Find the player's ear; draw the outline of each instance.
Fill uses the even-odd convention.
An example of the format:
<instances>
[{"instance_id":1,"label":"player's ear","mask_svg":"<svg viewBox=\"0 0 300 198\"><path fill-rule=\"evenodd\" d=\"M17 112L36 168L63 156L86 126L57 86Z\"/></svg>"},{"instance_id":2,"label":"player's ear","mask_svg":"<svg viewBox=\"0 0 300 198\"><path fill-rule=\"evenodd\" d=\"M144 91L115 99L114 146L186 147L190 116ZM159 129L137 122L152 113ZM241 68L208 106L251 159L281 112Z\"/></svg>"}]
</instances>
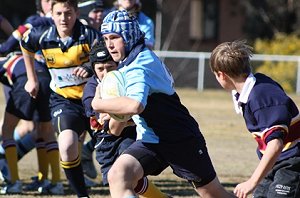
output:
<instances>
[{"instance_id":1,"label":"player's ear","mask_svg":"<svg viewBox=\"0 0 300 198\"><path fill-rule=\"evenodd\" d=\"M223 80L224 76L224 73L220 71L216 71L218 72L214 72L215 74L218 78L222 78Z\"/></svg>"}]
</instances>

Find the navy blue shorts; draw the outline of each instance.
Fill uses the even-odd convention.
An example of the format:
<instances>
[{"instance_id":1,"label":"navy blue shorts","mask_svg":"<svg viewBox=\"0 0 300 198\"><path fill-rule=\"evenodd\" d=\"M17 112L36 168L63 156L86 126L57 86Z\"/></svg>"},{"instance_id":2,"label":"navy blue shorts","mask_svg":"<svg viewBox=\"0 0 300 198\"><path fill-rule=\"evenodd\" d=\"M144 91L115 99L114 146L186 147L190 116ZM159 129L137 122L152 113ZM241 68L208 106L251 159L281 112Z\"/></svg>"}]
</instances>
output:
<instances>
[{"instance_id":1,"label":"navy blue shorts","mask_svg":"<svg viewBox=\"0 0 300 198\"><path fill-rule=\"evenodd\" d=\"M47 72L37 72L38 79L39 83L39 91L35 100L25 91L24 87L26 82L27 82L27 78L26 74L18 77L16 81L15 81L11 90L9 93L9 97L6 108L6 112L10 113L21 119L28 120L32 120L36 121L45 122L51 121L50 109L49 107L50 87L49 89L50 77Z\"/></svg>"},{"instance_id":2,"label":"navy blue shorts","mask_svg":"<svg viewBox=\"0 0 300 198\"><path fill-rule=\"evenodd\" d=\"M54 127L55 131L59 133L67 129L70 129L74 131L79 135L81 135L84 131L88 131L90 127L89 126L89 118L85 116L85 112L81 100L68 99L53 92L52 92L50 96L50 106L52 119L52 123Z\"/></svg>"},{"instance_id":3,"label":"navy blue shorts","mask_svg":"<svg viewBox=\"0 0 300 198\"><path fill-rule=\"evenodd\" d=\"M126 149L134 142L135 142L136 136L136 127L131 126L133 127L126 127L122 132L121 136L116 136L105 133L98 133L96 136L97 142L95 147L96 154L96 158L98 162L101 166L102 181L103 185L108 185L107 176L109 170L113 164L114 162L124 151Z\"/></svg>"},{"instance_id":4,"label":"navy blue shorts","mask_svg":"<svg viewBox=\"0 0 300 198\"><path fill-rule=\"evenodd\" d=\"M300 197L300 157L296 156L298 157L293 157L275 164L271 171L267 175L260 183L256 188L253 194L253 198L278 198L282 197L287 198L291 198Z\"/></svg>"},{"instance_id":5,"label":"navy blue shorts","mask_svg":"<svg viewBox=\"0 0 300 198\"><path fill-rule=\"evenodd\" d=\"M207 150L206 146L202 144L200 140L195 137L176 143L178 144L171 143L173 144L163 143L155 144L145 143L138 141L134 142L124 153L129 154L136 158L142 166L144 171L144 176L151 175L156 175L160 174L163 170L169 166L173 169L174 174L175 174L179 177L187 180L194 183L198 187L205 185L212 181L216 176L215 171L209 156Z\"/></svg>"}]
</instances>

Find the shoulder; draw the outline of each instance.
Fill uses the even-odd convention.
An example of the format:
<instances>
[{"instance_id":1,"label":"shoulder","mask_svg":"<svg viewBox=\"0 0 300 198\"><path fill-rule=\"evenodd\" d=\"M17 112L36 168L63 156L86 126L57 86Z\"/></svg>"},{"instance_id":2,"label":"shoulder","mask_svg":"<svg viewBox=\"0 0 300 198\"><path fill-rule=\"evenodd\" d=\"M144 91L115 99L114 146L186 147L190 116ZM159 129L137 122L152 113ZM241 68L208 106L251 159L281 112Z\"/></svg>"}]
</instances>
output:
<instances>
[{"instance_id":1,"label":"shoulder","mask_svg":"<svg viewBox=\"0 0 300 198\"><path fill-rule=\"evenodd\" d=\"M93 41L95 39L100 39L101 37L101 33L95 29L89 26L83 24L79 21L77 21L77 26L78 30L80 33L80 38L86 38Z\"/></svg>"},{"instance_id":2,"label":"shoulder","mask_svg":"<svg viewBox=\"0 0 300 198\"><path fill-rule=\"evenodd\" d=\"M266 92L280 92L280 93L284 92L284 91L280 84L273 80L273 79L269 77L264 74L261 73L257 73L254 75L256 79L255 87L254 85L255 90L263 93Z\"/></svg>"},{"instance_id":3,"label":"shoulder","mask_svg":"<svg viewBox=\"0 0 300 198\"><path fill-rule=\"evenodd\" d=\"M269 77L263 74L255 74L256 80L256 82L249 96L249 100L250 104L257 106L264 107L270 107L276 105L283 104L287 103L290 99L282 88L277 82L273 80Z\"/></svg>"},{"instance_id":4,"label":"shoulder","mask_svg":"<svg viewBox=\"0 0 300 198\"><path fill-rule=\"evenodd\" d=\"M49 27L45 26L36 26L38 27L34 27L25 32L22 39L22 43L29 43L27 42L38 44L36 43L40 43L40 42L49 31Z\"/></svg>"},{"instance_id":5,"label":"shoulder","mask_svg":"<svg viewBox=\"0 0 300 198\"><path fill-rule=\"evenodd\" d=\"M146 47L140 52L139 52L135 59L134 59L130 65L135 65L135 67L146 67L146 65L152 64L157 62L158 61L157 58L158 58L155 54L155 53L150 50Z\"/></svg>"}]
</instances>

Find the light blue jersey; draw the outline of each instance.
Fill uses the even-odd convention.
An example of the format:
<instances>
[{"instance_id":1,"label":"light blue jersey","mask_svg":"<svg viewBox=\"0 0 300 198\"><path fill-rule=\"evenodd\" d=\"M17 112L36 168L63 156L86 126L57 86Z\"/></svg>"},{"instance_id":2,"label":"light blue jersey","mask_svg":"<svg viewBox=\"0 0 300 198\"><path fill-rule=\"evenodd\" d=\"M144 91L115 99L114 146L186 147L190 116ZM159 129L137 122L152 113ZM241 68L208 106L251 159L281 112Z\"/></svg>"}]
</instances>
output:
<instances>
[{"instance_id":1,"label":"light blue jersey","mask_svg":"<svg viewBox=\"0 0 300 198\"><path fill-rule=\"evenodd\" d=\"M155 43L154 32L154 24L152 20L152 19L147 16L142 12L141 11L138 15L138 19L140 30L145 33L145 44L148 46L152 46L153 48Z\"/></svg>"},{"instance_id":2,"label":"light blue jersey","mask_svg":"<svg viewBox=\"0 0 300 198\"><path fill-rule=\"evenodd\" d=\"M199 133L198 125L194 119L189 114L186 108L181 103L174 89L174 82L172 77L168 70L155 54L147 48L144 48L131 63L120 68L119 70L124 73L126 80L126 96L142 103L145 109L141 114L133 116L133 119L137 126L137 139L149 143L159 143L162 139L165 141L186 137Z\"/></svg>"}]
</instances>

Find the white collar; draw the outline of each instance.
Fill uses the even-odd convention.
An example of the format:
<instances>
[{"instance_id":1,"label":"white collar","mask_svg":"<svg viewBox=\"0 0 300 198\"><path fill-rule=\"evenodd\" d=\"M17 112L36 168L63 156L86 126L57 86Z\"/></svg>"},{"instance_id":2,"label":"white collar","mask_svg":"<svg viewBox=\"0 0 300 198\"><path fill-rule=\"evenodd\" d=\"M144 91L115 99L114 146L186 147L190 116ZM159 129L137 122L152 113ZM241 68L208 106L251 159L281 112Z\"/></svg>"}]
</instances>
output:
<instances>
[{"instance_id":1,"label":"white collar","mask_svg":"<svg viewBox=\"0 0 300 198\"><path fill-rule=\"evenodd\" d=\"M237 101L236 96L237 93L239 93L235 90L232 91L233 100L235 109L238 115L240 112L242 115L242 109L241 104L243 104L247 103L250 93L253 87L256 82L256 79L252 73L250 73L246 80L244 84L241 92Z\"/></svg>"}]
</instances>

